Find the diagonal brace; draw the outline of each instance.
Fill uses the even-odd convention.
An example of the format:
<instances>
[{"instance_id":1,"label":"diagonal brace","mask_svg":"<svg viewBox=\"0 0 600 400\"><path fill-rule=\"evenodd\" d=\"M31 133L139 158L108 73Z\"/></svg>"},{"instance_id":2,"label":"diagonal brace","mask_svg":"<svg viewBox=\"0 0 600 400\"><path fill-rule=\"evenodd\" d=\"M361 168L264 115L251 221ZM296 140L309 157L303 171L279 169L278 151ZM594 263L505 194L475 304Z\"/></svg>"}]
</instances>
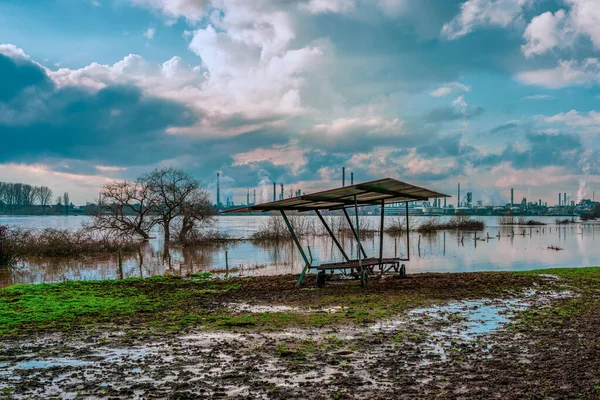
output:
<instances>
[{"instance_id":1,"label":"diagonal brace","mask_svg":"<svg viewBox=\"0 0 600 400\"><path fill-rule=\"evenodd\" d=\"M353 234L363 255L363 256L366 260L367 256L366 253L361 243L353 225L346 209L344 207L343 211L346 218Z\"/></svg>"},{"instance_id":2,"label":"diagonal brace","mask_svg":"<svg viewBox=\"0 0 600 400\"><path fill-rule=\"evenodd\" d=\"M346 261L349 263L350 259L345 252L343 248L324 219L319 211L320 210L315 210L315 212L326 229L328 233L340 251Z\"/></svg>"},{"instance_id":3,"label":"diagonal brace","mask_svg":"<svg viewBox=\"0 0 600 400\"><path fill-rule=\"evenodd\" d=\"M305 253L294 231L292 226L289 221L284 211L285 210L279 210L297 247L302 257L305 262L305 266L297 281L296 286L300 285L304 277L310 266L310 262Z\"/></svg>"}]
</instances>

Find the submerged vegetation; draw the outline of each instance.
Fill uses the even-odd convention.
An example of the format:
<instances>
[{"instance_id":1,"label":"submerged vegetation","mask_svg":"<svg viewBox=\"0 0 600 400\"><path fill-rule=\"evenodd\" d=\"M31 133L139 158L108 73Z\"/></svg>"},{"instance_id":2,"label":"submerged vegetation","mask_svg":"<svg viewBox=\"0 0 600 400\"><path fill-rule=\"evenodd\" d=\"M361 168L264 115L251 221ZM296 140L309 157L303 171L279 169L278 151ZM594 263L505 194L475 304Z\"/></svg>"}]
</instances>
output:
<instances>
[{"instance_id":1,"label":"submerged vegetation","mask_svg":"<svg viewBox=\"0 0 600 400\"><path fill-rule=\"evenodd\" d=\"M423 234L431 233L442 230L472 230L476 231L485 229L485 225L483 221L472 218L468 216L456 216L446 222L442 222L436 218L431 218L424 222L416 228L416 231Z\"/></svg>"},{"instance_id":2,"label":"submerged vegetation","mask_svg":"<svg viewBox=\"0 0 600 400\"><path fill-rule=\"evenodd\" d=\"M24 228L13 228L1 227L0 232L0 265L7 266L14 264L17 260L27 257L75 257L86 255L105 253L111 253L119 251L132 251L138 249L142 243L138 241L112 238L108 236L100 236L86 229L82 229L75 231L50 228L40 230Z\"/></svg>"},{"instance_id":3,"label":"submerged vegetation","mask_svg":"<svg viewBox=\"0 0 600 400\"><path fill-rule=\"evenodd\" d=\"M547 224L540 221L525 218L524 216L520 216L516 217L512 215L504 215L497 218L497 223L500 225L513 225L536 226L541 226Z\"/></svg>"}]
</instances>

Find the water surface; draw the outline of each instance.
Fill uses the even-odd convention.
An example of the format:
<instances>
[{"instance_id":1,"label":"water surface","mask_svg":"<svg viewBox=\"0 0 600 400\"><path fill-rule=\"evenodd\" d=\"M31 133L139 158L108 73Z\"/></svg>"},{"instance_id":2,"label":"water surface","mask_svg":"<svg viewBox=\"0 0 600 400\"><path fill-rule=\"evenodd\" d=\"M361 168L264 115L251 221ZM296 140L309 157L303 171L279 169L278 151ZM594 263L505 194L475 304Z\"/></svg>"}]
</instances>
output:
<instances>
[{"instance_id":1,"label":"water surface","mask_svg":"<svg viewBox=\"0 0 600 400\"><path fill-rule=\"evenodd\" d=\"M557 226L553 217L536 218L548 224L544 226L524 227L498 226L497 217L482 217L487 226L483 231L446 231L428 235L410 234L410 261L407 265L408 272L456 272L525 270L558 267L575 267L600 265L600 223L579 223ZM131 277L144 277L167 274L185 275L209 271L225 273L227 252L229 275L263 275L299 273L304 263L292 241L259 244L248 241L240 241L224 245L189 248L172 247L165 253L160 231L151 232L155 237L140 252L124 256L123 271L118 270L116 253L79 259L30 259L21 263L13 270L0 270L0 286L21 283L57 282L71 280L111 279ZM12 217L0 216L0 225L40 228L54 227L64 229L78 229L88 218L55 216L39 217ZM264 224L268 216L219 216L214 228L226 232L235 237L246 238ZM304 249L310 248L315 263L343 260L341 255L328 236L313 236L301 238ZM384 257L407 256L406 236L395 237L384 233ZM378 256L380 235L370 235L362 241L369 256ZM339 239L348 254L356 254L356 243L350 235ZM362 217L371 228L379 225L378 217ZM416 217L411 223L418 225L425 217ZM547 249L551 246L563 248L559 251ZM474 236L485 240L475 241ZM393 217L386 219L391 222Z\"/></svg>"}]
</instances>

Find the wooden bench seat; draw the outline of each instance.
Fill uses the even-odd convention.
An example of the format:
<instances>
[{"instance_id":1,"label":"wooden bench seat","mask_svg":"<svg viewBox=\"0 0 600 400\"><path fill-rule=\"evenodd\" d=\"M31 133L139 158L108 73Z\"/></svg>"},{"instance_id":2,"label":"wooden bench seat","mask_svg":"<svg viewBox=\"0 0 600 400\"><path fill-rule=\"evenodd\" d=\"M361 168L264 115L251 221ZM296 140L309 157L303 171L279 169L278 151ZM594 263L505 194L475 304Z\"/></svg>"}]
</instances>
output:
<instances>
[{"instance_id":1,"label":"wooden bench seat","mask_svg":"<svg viewBox=\"0 0 600 400\"><path fill-rule=\"evenodd\" d=\"M356 269L360 267L359 260L352 260L348 262L328 263L319 265L321 266L312 267L312 268L320 271L340 269ZM363 267L367 267L379 265L399 264L403 260L399 258L383 258L380 263L379 258L368 258L361 260L361 262Z\"/></svg>"}]
</instances>

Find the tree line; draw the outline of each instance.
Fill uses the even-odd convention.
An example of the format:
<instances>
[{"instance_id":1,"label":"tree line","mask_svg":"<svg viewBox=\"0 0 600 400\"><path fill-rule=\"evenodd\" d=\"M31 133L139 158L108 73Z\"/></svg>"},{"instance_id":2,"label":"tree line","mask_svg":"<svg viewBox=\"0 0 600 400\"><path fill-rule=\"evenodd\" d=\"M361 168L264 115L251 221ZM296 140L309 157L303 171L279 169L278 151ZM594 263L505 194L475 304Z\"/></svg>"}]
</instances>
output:
<instances>
[{"instance_id":1,"label":"tree line","mask_svg":"<svg viewBox=\"0 0 600 400\"><path fill-rule=\"evenodd\" d=\"M67 192L53 200L54 191L47 186L35 186L23 183L0 182L0 213L21 214L27 215L36 214L68 214L73 205Z\"/></svg>"},{"instance_id":2,"label":"tree line","mask_svg":"<svg viewBox=\"0 0 600 400\"><path fill-rule=\"evenodd\" d=\"M22 183L16 183L0 182L0 201L3 205L10 206L16 206L25 207L34 205L49 206L54 192L48 186L34 186Z\"/></svg>"},{"instance_id":3,"label":"tree line","mask_svg":"<svg viewBox=\"0 0 600 400\"><path fill-rule=\"evenodd\" d=\"M170 167L158 167L151 172L141 176L135 180L115 181L102 187L100 200L89 227L118 237L149 239L151 229L157 226L161 226L166 245L173 240L184 244L205 225L211 222L215 211L210 201L208 192L200 187L200 183L181 169Z\"/></svg>"}]
</instances>

